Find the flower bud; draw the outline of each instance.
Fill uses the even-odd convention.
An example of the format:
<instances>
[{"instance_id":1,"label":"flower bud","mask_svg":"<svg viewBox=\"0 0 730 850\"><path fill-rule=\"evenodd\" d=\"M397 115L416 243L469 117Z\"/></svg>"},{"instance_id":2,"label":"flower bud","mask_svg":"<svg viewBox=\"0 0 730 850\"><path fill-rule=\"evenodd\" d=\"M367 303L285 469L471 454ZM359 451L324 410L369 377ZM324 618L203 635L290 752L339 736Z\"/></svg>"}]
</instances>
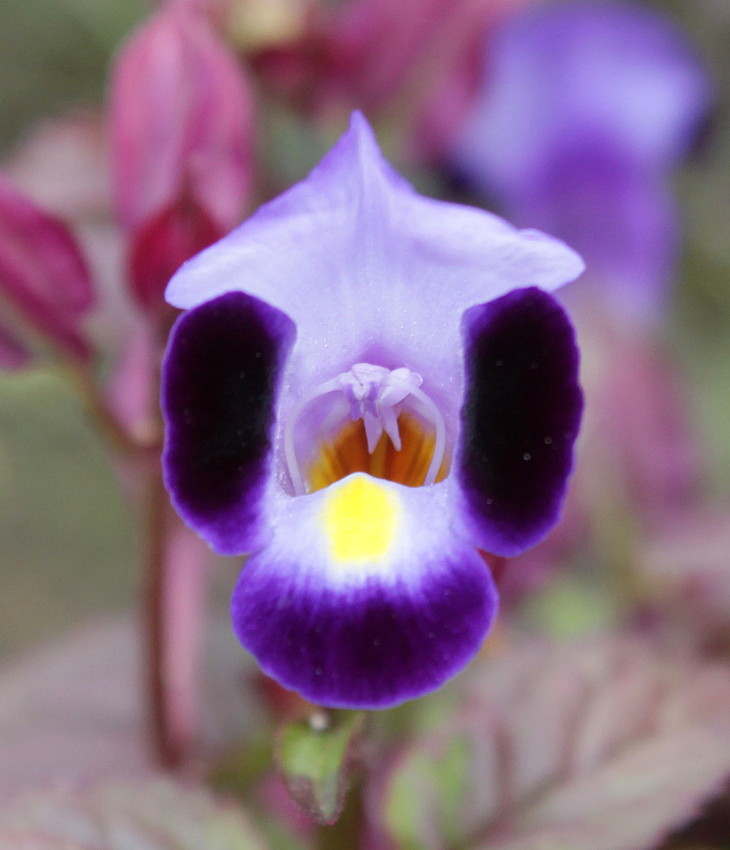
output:
<instances>
[{"instance_id":1,"label":"flower bud","mask_svg":"<svg viewBox=\"0 0 730 850\"><path fill-rule=\"evenodd\" d=\"M47 336L73 356L83 359L89 356L89 347L79 329L80 322L94 303L94 292L85 260L73 235L62 221L40 209L19 191L4 177L0 175L0 293L24 321Z\"/></svg>"},{"instance_id":2,"label":"flower bud","mask_svg":"<svg viewBox=\"0 0 730 850\"><path fill-rule=\"evenodd\" d=\"M130 263L130 282L133 294L144 309L151 310L164 308L163 292L167 283L177 269L188 259L222 237L224 233L191 194L183 193L180 197L165 207L137 230L132 239Z\"/></svg>"},{"instance_id":3,"label":"flower bud","mask_svg":"<svg viewBox=\"0 0 730 850\"><path fill-rule=\"evenodd\" d=\"M111 138L116 202L122 225L133 230L147 225L154 216L178 203L183 192L189 192L206 215L224 231L237 224L249 195L252 172L252 98L243 72L203 15L190 6L175 4L163 8L137 30L119 55L111 82Z\"/></svg>"}]
</instances>

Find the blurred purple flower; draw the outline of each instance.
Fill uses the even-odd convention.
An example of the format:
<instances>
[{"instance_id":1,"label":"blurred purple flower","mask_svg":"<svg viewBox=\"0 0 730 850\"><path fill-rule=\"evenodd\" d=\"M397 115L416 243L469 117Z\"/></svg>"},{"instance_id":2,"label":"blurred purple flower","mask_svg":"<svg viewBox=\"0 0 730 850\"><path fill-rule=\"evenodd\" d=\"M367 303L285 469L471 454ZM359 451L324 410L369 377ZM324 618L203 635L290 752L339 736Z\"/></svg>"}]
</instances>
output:
<instances>
[{"instance_id":1,"label":"blurred purple flower","mask_svg":"<svg viewBox=\"0 0 730 850\"><path fill-rule=\"evenodd\" d=\"M693 144L709 107L709 87L704 68L680 31L664 15L628 1L543 4L509 20L489 43L483 92L461 132L452 159L463 176L496 199L519 224L536 226L569 241L586 258L589 279L599 285L622 315L649 318L661 309L677 246L676 209L667 183L670 171Z\"/></svg>"},{"instance_id":2,"label":"blurred purple flower","mask_svg":"<svg viewBox=\"0 0 730 850\"><path fill-rule=\"evenodd\" d=\"M222 554L251 553L234 594L232 610L235 632L269 675L313 701L332 706L382 708L433 690L467 663L481 643L496 611L496 593L478 548L510 556L543 539L560 512L582 406L573 331L562 309L548 292L580 274L583 263L568 247L536 231L519 231L487 212L420 197L383 159L366 121L355 113L349 131L308 178L268 204L226 238L187 263L171 281L166 295L173 305L190 309L176 324L164 366L163 403L167 424L165 479L181 516Z\"/></svg>"},{"instance_id":3,"label":"blurred purple flower","mask_svg":"<svg viewBox=\"0 0 730 850\"><path fill-rule=\"evenodd\" d=\"M81 324L94 303L95 296L86 262L75 238L63 222L40 208L10 183L4 176L0 175L0 296L12 306L21 320L51 340L71 357L84 360L90 356L90 349ZM2 331L5 366L21 366L28 354L24 346L11 329Z\"/></svg>"},{"instance_id":4,"label":"blurred purple flower","mask_svg":"<svg viewBox=\"0 0 730 850\"><path fill-rule=\"evenodd\" d=\"M171 273L180 263L214 241L240 220L251 189L253 174L253 100L242 68L216 34L203 12L193 4L175 3L165 5L135 33L119 55L111 84L111 138L115 193L120 220L131 238L130 276L134 295L146 309L162 305L162 292Z\"/></svg>"}]
</instances>

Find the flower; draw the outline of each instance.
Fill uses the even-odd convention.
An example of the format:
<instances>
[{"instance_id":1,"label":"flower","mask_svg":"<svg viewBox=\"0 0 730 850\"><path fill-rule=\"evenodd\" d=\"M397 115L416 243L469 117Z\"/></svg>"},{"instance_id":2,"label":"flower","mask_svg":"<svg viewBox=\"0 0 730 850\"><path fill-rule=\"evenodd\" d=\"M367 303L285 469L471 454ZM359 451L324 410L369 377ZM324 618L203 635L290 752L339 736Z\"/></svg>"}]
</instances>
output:
<instances>
[{"instance_id":1,"label":"flower","mask_svg":"<svg viewBox=\"0 0 730 850\"><path fill-rule=\"evenodd\" d=\"M589 296L595 312L596 297L605 299L621 318L646 321L662 310L674 262L677 243L676 209L669 188L669 174L691 147L707 115L710 96L706 72L682 33L663 14L637 3L597 2L544 4L508 19L488 43L482 92L455 143L452 159L461 175L498 202L511 218L522 225L542 228L570 242L585 258L592 285Z\"/></svg>"},{"instance_id":2,"label":"flower","mask_svg":"<svg viewBox=\"0 0 730 850\"><path fill-rule=\"evenodd\" d=\"M384 162L367 122L356 112L347 133L308 178L262 208L238 229L185 264L168 285L167 299L187 310L173 330L164 366L162 402L168 428L163 460L167 485L180 516L222 554L251 553L232 597L234 631L268 674L313 702L336 707L384 708L431 691L463 667L479 647L495 615L498 599L479 549L511 556L541 539L557 519L570 467L582 404L573 331L561 307L547 292L580 274L583 262L564 244L535 231L519 231L487 212L421 197Z\"/></svg>"}]
</instances>

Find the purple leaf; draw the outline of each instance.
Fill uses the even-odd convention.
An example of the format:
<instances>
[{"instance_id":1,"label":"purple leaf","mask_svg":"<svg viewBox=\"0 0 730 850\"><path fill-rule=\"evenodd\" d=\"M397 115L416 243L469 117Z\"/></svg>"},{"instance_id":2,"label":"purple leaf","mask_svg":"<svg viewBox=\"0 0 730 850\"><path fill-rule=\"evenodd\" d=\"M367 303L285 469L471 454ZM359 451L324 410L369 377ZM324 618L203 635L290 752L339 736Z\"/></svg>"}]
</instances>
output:
<instances>
[{"instance_id":1,"label":"purple leaf","mask_svg":"<svg viewBox=\"0 0 730 850\"><path fill-rule=\"evenodd\" d=\"M528 642L472 667L472 676L466 681L461 712L411 744L391 768L371 799L378 802L383 833L397 845L434 850L445 845L494 850L643 850L690 819L730 774L730 671L660 654L638 639L606 639L588 644L551 645Z\"/></svg>"},{"instance_id":2,"label":"purple leaf","mask_svg":"<svg viewBox=\"0 0 730 850\"><path fill-rule=\"evenodd\" d=\"M663 621L682 631L684 638L690 640L693 645L713 643L722 644L730 633L730 564L727 557L730 546L730 505L720 504L676 513L651 536L644 540L637 562L646 598L656 607Z\"/></svg>"},{"instance_id":3,"label":"purple leaf","mask_svg":"<svg viewBox=\"0 0 730 850\"><path fill-rule=\"evenodd\" d=\"M205 790L165 780L95 786L81 793L51 792L27 794L15 801L2 812L3 827L16 842L9 846L31 850L159 850L264 850L266 845L253 829L240 808L228 802L218 802Z\"/></svg>"},{"instance_id":4,"label":"purple leaf","mask_svg":"<svg viewBox=\"0 0 730 850\"><path fill-rule=\"evenodd\" d=\"M158 774L151 760L142 699L142 664L137 627L133 622L119 622L86 628L73 637L17 661L0 673L0 804L23 791L62 784L67 787L105 780L142 780ZM199 756L203 760L242 741L252 724L262 721L245 679L253 667L227 628L211 631L205 668L204 715Z\"/></svg>"}]
</instances>

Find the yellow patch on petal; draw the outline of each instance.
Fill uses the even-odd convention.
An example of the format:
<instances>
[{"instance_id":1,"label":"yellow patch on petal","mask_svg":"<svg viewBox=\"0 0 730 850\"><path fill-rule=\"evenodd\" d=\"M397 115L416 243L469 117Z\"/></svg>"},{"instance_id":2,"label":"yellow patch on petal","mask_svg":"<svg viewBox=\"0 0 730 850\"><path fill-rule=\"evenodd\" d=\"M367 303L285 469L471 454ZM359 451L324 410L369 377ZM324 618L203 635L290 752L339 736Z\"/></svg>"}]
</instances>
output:
<instances>
[{"instance_id":1,"label":"yellow patch on petal","mask_svg":"<svg viewBox=\"0 0 730 850\"><path fill-rule=\"evenodd\" d=\"M362 563L380 560L387 555L395 539L401 511L399 500L392 491L366 476L357 475L333 490L326 503L324 521L332 557L338 562Z\"/></svg>"}]
</instances>

